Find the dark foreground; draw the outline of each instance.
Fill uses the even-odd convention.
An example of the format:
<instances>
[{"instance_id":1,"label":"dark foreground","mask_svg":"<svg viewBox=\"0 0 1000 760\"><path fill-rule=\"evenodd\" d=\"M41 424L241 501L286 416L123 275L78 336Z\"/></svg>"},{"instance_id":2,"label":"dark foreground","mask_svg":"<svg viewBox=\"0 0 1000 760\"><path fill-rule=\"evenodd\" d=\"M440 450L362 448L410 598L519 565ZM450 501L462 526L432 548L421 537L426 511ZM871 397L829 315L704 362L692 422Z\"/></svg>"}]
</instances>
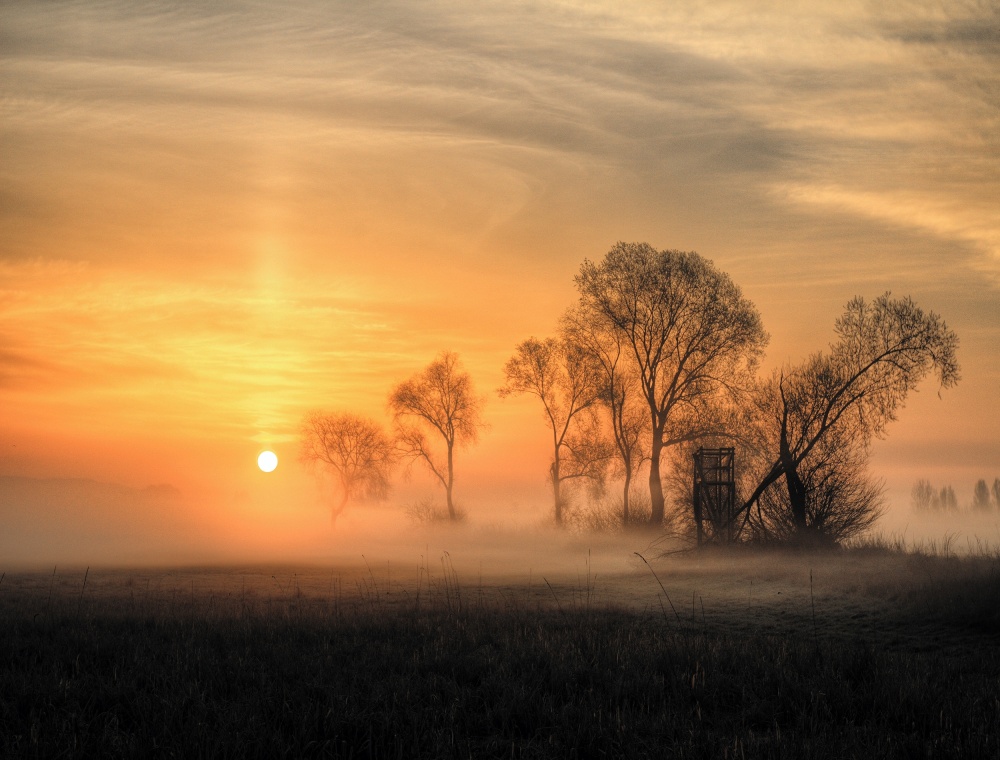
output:
<instances>
[{"instance_id":1,"label":"dark foreground","mask_svg":"<svg viewBox=\"0 0 1000 760\"><path fill-rule=\"evenodd\" d=\"M747 618L707 596L638 607L592 602L590 591L541 587L551 604L499 584L462 589L455 575L386 595L373 576L346 593L310 593L291 579L274 578L275 592L248 591L235 570L229 590L175 587L151 594L150 583L123 573L83 586L81 573L62 586L42 575L7 575L0 585L0 756L9 757L702 757L847 758L1000 757L1000 580L994 562L981 562L944 574L914 569L910 586L892 582L830 587L825 596L805 595L766 626L768 607ZM657 569L668 591L700 578L695 570ZM752 593L764 594L769 580L763 576Z\"/></svg>"}]
</instances>

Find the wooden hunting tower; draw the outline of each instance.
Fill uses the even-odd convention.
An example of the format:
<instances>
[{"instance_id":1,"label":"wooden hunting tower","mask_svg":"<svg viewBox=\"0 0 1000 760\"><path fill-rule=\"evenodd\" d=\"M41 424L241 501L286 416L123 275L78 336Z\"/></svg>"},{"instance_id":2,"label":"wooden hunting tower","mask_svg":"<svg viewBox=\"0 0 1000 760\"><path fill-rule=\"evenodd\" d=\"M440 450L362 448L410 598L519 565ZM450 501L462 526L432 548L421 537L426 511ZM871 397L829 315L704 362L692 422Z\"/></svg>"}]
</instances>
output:
<instances>
[{"instance_id":1,"label":"wooden hunting tower","mask_svg":"<svg viewBox=\"0 0 1000 760\"><path fill-rule=\"evenodd\" d=\"M694 473L693 506L697 532L697 542L699 547L706 539L719 542L731 542L736 538L734 526L736 515L735 495L734 448L699 448L694 454Z\"/></svg>"}]
</instances>

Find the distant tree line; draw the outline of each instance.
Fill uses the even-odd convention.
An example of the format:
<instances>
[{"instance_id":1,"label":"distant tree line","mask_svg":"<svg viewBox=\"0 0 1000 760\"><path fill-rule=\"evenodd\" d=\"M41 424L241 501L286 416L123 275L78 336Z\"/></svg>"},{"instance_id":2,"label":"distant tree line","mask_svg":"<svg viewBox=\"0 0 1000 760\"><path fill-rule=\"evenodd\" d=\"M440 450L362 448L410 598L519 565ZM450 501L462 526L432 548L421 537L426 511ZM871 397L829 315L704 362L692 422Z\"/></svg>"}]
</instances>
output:
<instances>
[{"instance_id":1,"label":"distant tree line","mask_svg":"<svg viewBox=\"0 0 1000 760\"><path fill-rule=\"evenodd\" d=\"M927 479L920 479L915 482L911 492L911 504L916 511L928 511L955 512L960 508L955 492L950 484L936 490ZM974 487L970 510L981 512L1000 511L1000 478L995 478L991 487L987 485L987 481L983 479L978 480Z\"/></svg>"},{"instance_id":2,"label":"distant tree line","mask_svg":"<svg viewBox=\"0 0 1000 760\"><path fill-rule=\"evenodd\" d=\"M769 339L757 310L730 277L697 253L655 249L644 243L617 243L599 263L585 260L575 279L577 298L565 311L554 335L524 339L505 364L501 398L522 394L538 400L549 442L547 473L556 524L565 524L580 493L600 495L611 480L620 484L617 521L623 526L640 524L660 530L669 525L691 529L691 454L701 446L732 446L736 451L738 464L735 535L752 540L837 541L870 527L882 511L882 488L867 470L871 441L884 436L910 391L931 374L942 389L954 386L958 380L957 338L938 315L921 310L911 299L884 294L871 301L854 297L834 324L835 342L796 365L786 365L762 377L758 367ZM422 463L444 490L449 519L459 519L453 495L455 449L475 443L482 428L484 403L454 353L443 352L424 370L392 389L387 405L393 419L393 433L381 431L376 422L319 425L346 416L316 413L304 424L302 458L339 473L342 505L356 494L381 495L392 467L403 461ZM646 489L638 489L638 478L646 472Z\"/></svg>"}]
</instances>

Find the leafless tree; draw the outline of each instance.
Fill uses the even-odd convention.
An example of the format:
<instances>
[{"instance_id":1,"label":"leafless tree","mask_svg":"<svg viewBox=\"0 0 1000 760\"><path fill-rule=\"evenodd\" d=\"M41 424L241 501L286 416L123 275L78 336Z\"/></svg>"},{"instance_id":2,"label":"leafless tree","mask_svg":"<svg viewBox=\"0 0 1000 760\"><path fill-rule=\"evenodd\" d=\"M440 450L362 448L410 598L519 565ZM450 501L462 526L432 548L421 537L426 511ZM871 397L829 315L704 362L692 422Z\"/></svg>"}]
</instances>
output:
<instances>
[{"instance_id":1,"label":"leafless tree","mask_svg":"<svg viewBox=\"0 0 1000 760\"><path fill-rule=\"evenodd\" d=\"M985 479L979 479L975 485L972 505L974 509L982 511L990 510L991 506L990 491Z\"/></svg>"},{"instance_id":2,"label":"leafless tree","mask_svg":"<svg viewBox=\"0 0 1000 760\"><path fill-rule=\"evenodd\" d=\"M952 512L958 509L957 497L952 486L947 484L939 489L934 488L929 481L922 479L916 482L911 491L911 500L915 509L919 511L930 510L935 511Z\"/></svg>"},{"instance_id":3,"label":"leafless tree","mask_svg":"<svg viewBox=\"0 0 1000 760\"><path fill-rule=\"evenodd\" d=\"M957 498L952 485L946 485L941 488L935 499L935 504L937 508L945 511L952 512L957 511L958 507Z\"/></svg>"},{"instance_id":4,"label":"leafless tree","mask_svg":"<svg viewBox=\"0 0 1000 760\"><path fill-rule=\"evenodd\" d=\"M704 435L705 431L671 426L678 416L703 406L706 400L722 390L734 388L747 382L768 340L756 309L727 275L697 253L654 249L646 243L617 243L599 264L586 260L575 280L579 293L579 307L585 318L617 333L623 345L627 347L636 370L649 415L651 439L649 480L652 524L659 526L664 519L664 495L661 477L661 459L664 448Z\"/></svg>"},{"instance_id":5,"label":"leafless tree","mask_svg":"<svg viewBox=\"0 0 1000 760\"><path fill-rule=\"evenodd\" d=\"M506 383L497 391L502 398L517 394L529 394L538 397L542 404L545 418L551 432L552 456L549 472L550 482L553 490L555 523L562 524L564 515L564 494L561 486L566 481L584 478L600 482L610 455L609 448L600 433L599 424L593 413L603 389L597 369L590 355L578 345L565 339L548 338L544 340L530 338L520 343L504 368Z\"/></svg>"},{"instance_id":6,"label":"leafless tree","mask_svg":"<svg viewBox=\"0 0 1000 760\"><path fill-rule=\"evenodd\" d=\"M340 515L351 499L360 497L383 498L389 493L391 473L396 461L395 447L391 439L376 421L350 413L332 413L316 411L306 415L301 428L300 460L309 465L322 467L332 473L337 480L340 501L333 511L333 519Z\"/></svg>"},{"instance_id":7,"label":"leafless tree","mask_svg":"<svg viewBox=\"0 0 1000 760\"><path fill-rule=\"evenodd\" d=\"M850 301L835 326L838 339L827 353L816 353L800 366L778 372L762 387L758 396L761 410L771 427L774 441L770 464L742 507L748 512L771 485L784 478L791 518L800 538L805 538L820 526L810 525L808 505L809 485L803 477L810 458L829 436L860 446L865 452L873 437L881 437L910 392L930 371L935 373L942 388L954 387L959 378L959 367L955 355L958 339L938 315L921 311L910 298L893 299L889 292L869 303L859 297Z\"/></svg>"},{"instance_id":8,"label":"leafless tree","mask_svg":"<svg viewBox=\"0 0 1000 760\"><path fill-rule=\"evenodd\" d=\"M833 431L816 445L812 453L800 466L799 473L803 487L805 507L805 522L814 541L833 544L867 530L874 524L884 511L884 489L882 484L871 477L867 470L869 449L846 428ZM787 489L769 488L749 515L749 527L753 536L770 541L785 541L798 539L801 535Z\"/></svg>"},{"instance_id":9,"label":"leafless tree","mask_svg":"<svg viewBox=\"0 0 1000 760\"><path fill-rule=\"evenodd\" d=\"M454 475L454 454L456 446L475 444L483 427L482 414L484 399L476 395L470 374L463 371L457 353L444 351L421 372L395 387L390 395L388 405L394 416L397 438L402 456L422 461L445 490L449 517L454 521L458 518L453 499ZM444 446L443 460L440 452L428 437L439 440Z\"/></svg>"},{"instance_id":10,"label":"leafless tree","mask_svg":"<svg viewBox=\"0 0 1000 760\"><path fill-rule=\"evenodd\" d=\"M913 508L917 511L925 511L929 510L933 507L936 494L929 481L924 479L920 479L915 482L911 492L911 501Z\"/></svg>"},{"instance_id":11,"label":"leafless tree","mask_svg":"<svg viewBox=\"0 0 1000 760\"><path fill-rule=\"evenodd\" d=\"M638 373L619 332L607 329L601 323L592 321L578 308L570 308L563 317L563 328L566 339L582 351L591 355L595 369L599 371L601 389L597 397L609 416L617 474L623 480L621 525L627 526L631 523L630 504L632 480L647 457L643 441L648 438L649 414L642 396Z\"/></svg>"}]
</instances>

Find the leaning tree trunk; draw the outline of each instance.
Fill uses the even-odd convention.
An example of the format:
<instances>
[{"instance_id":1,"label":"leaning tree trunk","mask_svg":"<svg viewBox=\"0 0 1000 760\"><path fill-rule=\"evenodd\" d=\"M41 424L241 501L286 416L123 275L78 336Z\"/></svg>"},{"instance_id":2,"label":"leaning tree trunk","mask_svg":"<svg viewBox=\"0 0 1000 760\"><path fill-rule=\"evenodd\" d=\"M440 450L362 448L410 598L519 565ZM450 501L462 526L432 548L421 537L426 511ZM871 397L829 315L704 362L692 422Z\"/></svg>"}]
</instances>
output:
<instances>
[{"instance_id":1,"label":"leaning tree trunk","mask_svg":"<svg viewBox=\"0 0 1000 760\"><path fill-rule=\"evenodd\" d=\"M794 526L798 536L803 537L808 529L806 511L806 489L795 469L786 470L785 477Z\"/></svg>"},{"instance_id":2,"label":"leaning tree trunk","mask_svg":"<svg viewBox=\"0 0 1000 760\"><path fill-rule=\"evenodd\" d=\"M783 426L779 445L781 462L784 473L794 527L797 538L801 539L805 538L807 529L806 514L806 489L797 471L797 463L791 453L787 440L787 433Z\"/></svg>"}]
</instances>

